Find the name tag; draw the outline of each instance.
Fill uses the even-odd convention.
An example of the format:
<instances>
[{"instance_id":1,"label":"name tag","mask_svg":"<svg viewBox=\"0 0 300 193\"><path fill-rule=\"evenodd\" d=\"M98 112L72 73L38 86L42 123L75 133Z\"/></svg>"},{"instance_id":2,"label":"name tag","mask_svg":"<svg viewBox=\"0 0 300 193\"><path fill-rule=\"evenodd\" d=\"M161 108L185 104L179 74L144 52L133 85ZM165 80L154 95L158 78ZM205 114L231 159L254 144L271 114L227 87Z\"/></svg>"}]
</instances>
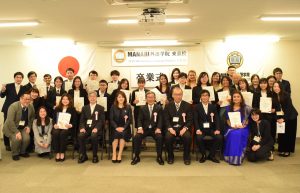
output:
<instances>
[{"instance_id":1,"label":"name tag","mask_svg":"<svg viewBox=\"0 0 300 193\"><path fill-rule=\"evenodd\" d=\"M255 136L253 140L259 143L261 141L261 137L257 136Z\"/></svg>"},{"instance_id":2,"label":"name tag","mask_svg":"<svg viewBox=\"0 0 300 193\"><path fill-rule=\"evenodd\" d=\"M20 121L19 124L19 126L25 126L25 121Z\"/></svg>"},{"instance_id":3,"label":"name tag","mask_svg":"<svg viewBox=\"0 0 300 193\"><path fill-rule=\"evenodd\" d=\"M87 122L88 125L91 125L92 123L92 119L88 119Z\"/></svg>"},{"instance_id":4,"label":"name tag","mask_svg":"<svg viewBox=\"0 0 300 193\"><path fill-rule=\"evenodd\" d=\"M173 117L173 122L179 122L179 117Z\"/></svg>"},{"instance_id":5,"label":"name tag","mask_svg":"<svg viewBox=\"0 0 300 193\"><path fill-rule=\"evenodd\" d=\"M203 128L210 128L210 123L208 121L207 123L203 123Z\"/></svg>"},{"instance_id":6,"label":"name tag","mask_svg":"<svg viewBox=\"0 0 300 193\"><path fill-rule=\"evenodd\" d=\"M284 112L282 111L278 111L276 112L277 116L283 116L284 114Z\"/></svg>"}]
</instances>

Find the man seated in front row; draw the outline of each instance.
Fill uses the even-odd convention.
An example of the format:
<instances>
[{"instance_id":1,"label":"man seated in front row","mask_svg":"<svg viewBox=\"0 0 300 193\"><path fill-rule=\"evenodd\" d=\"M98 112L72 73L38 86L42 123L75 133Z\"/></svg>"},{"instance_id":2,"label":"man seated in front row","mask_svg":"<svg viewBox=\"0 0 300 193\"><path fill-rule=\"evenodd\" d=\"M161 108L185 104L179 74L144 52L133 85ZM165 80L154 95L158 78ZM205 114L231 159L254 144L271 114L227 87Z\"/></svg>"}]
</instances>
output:
<instances>
[{"instance_id":1,"label":"man seated in front row","mask_svg":"<svg viewBox=\"0 0 300 193\"><path fill-rule=\"evenodd\" d=\"M201 100L201 102L195 106L194 113L194 123L196 134L196 142L198 146L199 150L202 155L202 156L199 161L200 163L204 163L205 162L207 158L212 161L216 163L220 163L220 161L216 159L215 155L216 151L216 150L220 149L222 142L223 137L220 133L220 126L219 117L215 106L214 105L209 103L210 93L206 90L202 90L200 94ZM213 139L212 140L210 151L208 157L206 157L205 141L205 136L209 136Z\"/></svg>"},{"instance_id":2,"label":"man seated in front row","mask_svg":"<svg viewBox=\"0 0 300 193\"><path fill-rule=\"evenodd\" d=\"M30 157L26 150L30 142L30 136L29 134L32 128L32 124L35 117L35 113L34 108L31 102L30 92L26 90L26 92L20 95L20 101L14 102L8 109L7 118L4 124L3 133L9 138L11 142L12 154L12 159L16 161L21 158L18 156L25 157Z\"/></svg>"},{"instance_id":3,"label":"man seated in front row","mask_svg":"<svg viewBox=\"0 0 300 193\"><path fill-rule=\"evenodd\" d=\"M150 91L149 90L146 94L146 100L147 104L141 107L138 114L137 131L136 135L134 136L133 143L135 156L131 164L134 165L141 161L139 156L142 142L142 141L145 137L150 136L151 136L155 139L156 143L157 157L157 161L160 165L164 165L164 162L162 158L162 146L163 142L162 131L162 110L160 105L155 104L156 98L155 93Z\"/></svg>"},{"instance_id":4,"label":"man seated in front row","mask_svg":"<svg viewBox=\"0 0 300 193\"><path fill-rule=\"evenodd\" d=\"M183 90L179 87L174 87L172 95L174 101L170 102L165 108L164 113L165 122L167 131L165 137L166 148L168 152L168 164L174 164L174 158L173 147L175 139L178 137L183 141L184 151L183 157L185 165L190 165L191 160L190 156L191 138L191 128L193 120L192 116L192 112L191 105L187 102L182 100L183 94Z\"/></svg>"},{"instance_id":5,"label":"man seated in front row","mask_svg":"<svg viewBox=\"0 0 300 193\"><path fill-rule=\"evenodd\" d=\"M88 97L90 104L84 106L82 109L79 128L80 130L78 136L79 146L79 150L80 156L78 160L78 163L82 163L89 159L88 158L86 152L86 146L87 138L90 137L91 139L93 153L93 157L92 162L96 164L99 160L97 154L98 148L98 144L99 142L98 137L102 131L101 131L105 123L105 119L104 108L101 106L97 104L97 95L96 91L90 91Z\"/></svg>"}]
</instances>

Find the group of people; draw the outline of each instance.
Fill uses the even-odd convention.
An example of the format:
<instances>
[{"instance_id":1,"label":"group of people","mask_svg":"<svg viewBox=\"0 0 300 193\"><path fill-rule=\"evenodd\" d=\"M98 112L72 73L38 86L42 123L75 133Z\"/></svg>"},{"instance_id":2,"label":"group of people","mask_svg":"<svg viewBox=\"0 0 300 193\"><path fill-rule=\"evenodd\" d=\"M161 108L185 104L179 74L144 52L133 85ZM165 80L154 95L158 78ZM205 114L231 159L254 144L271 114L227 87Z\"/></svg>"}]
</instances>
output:
<instances>
[{"instance_id":1,"label":"group of people","mask_svg":"<svg viewBox=\"0 0 300 193\"><path fill-rule=\"evenodd\" d=\"M92 162L96 164L99 160L97 154L100 139L105 141L103 133L108 129L110 143L112 147L112 163L121 163L124 148L131 139L134 156L130 164L134 165L140 162L141 147L145 138L149 136L153 137L156 143L157 163L164 166L162 155L164 147L167 153L167 164L174 164L174 149L176 145L183 146L183 162L188 166L191 162L190 153L193 141L196 146L196 151L202 154L198 162L203 163L207 160L219 163L216 153L220 152L223 156L225 161L233 165L241 165L246 156L249 161L268 160L273 160L274 144L278 141L278 152L281 157L289 157L295 150L295 145L297 126L297 112L292 103L290 83L282 78L283 71L279 68L275 68L272 75L266 78L260 78L257 74L252 75L250 86L246 79L241 77L234 66L229 66L227 74L222 76L217 72L213 72L210 82L208 73L202 71L197 79L196 72L191 69L187 74L176 68L172 70L170 83L167 75L161 74L159 78L159 85L151 90L146 89L146 80L142 77L137 78L138 88L128 94L130 88L128 79L124 78L119 81L120 74L116 69L111 72L111 81L102 80L98 81L98 73L94 71L89 72L89 78L84 84L79 76L75 76L72 67L66 70L67 81L60 76L55 77L53 86L51 85L52 79L50 74L44 74L45 89L40 89L36 83L37 75L34 71L29 72L27 76L30 83L22 86L24 76L22 72L15 72L13 83L2 85L1 92L1 98L6 97L2 110L4 114L4 144L7 151L12 151L12 160L18 160L22 157L29 157L29 153L35 151L41 157L48 156L51 151L55 153L55 160L62 163L65 159L65 154L68 140L72 139L80 154L78 163L83 163L88 160L86 145L90 140L92 148ZM265 98L269 98L271 102L270 112L261 111ZM252 92L252 104L246 104L244 97L245 92ZM190 101L183 100L184 93L190 88L193 93ZM115 83L114 89L108 94L108 87ZM102 97L106 98L104 105L97 100ZM80 97L83 104L77 105Z\"/></svg>"}]
</instances>

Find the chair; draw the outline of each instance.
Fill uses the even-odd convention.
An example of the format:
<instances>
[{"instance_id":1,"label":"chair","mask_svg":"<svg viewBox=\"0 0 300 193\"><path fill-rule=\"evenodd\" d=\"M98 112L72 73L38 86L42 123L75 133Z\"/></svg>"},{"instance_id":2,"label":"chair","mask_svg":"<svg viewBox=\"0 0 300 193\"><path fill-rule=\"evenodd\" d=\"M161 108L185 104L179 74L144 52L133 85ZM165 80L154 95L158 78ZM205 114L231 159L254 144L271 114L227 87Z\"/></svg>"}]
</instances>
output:
<instances>
[{"instance_id":1,"label":"chair","mask_svg":"<svg viewBox=\"0 0 300 193\"><path fill-rule=\"evenodd\" d=\"M214 138L208 135L206 135L205 137L204 135L204 139L203 137L204 141L206 150L208 150L209 147L211 142L212 142L213 139ZM222 150L222 145L219 150L218 148L217 151L219 157L221 161L222 159L223 161ZM200 154L199 150L198 145L194 145L196 146L196 161L200 160L199 159L199 154Z\"/></svg>"}]
</instances>

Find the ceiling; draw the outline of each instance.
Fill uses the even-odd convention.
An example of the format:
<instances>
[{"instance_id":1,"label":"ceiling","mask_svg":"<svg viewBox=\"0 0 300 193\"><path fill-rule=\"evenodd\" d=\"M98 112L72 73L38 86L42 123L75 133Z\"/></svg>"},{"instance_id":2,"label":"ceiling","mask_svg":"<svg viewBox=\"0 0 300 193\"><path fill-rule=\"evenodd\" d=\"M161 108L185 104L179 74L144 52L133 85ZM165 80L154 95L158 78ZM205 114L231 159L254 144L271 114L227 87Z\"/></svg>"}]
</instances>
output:
<instances>
[{"instance_id":1,"label":"ceiling","mask_svg":"<svg viewBox=\"0 0 300 193\"><path fill-rule=\"evenodd\" d=\"M20 44L22 40L31 37L58 38L70 38L78 42L96 44L100 42L120 42L131 39L176 39L180 41L192 42L207 41L221 39L229 35L243 35L272 34L279 35L281 39L292 40L300 40L300 22L264 22L257 19L260 15L267 14L300 14L300 0L193 0L189 0L188 4L168 5L165 14L175 16L188 16L193 18L192 23L178 24L171 24L144 26L144 25L110 25L106 24L108 17L134 17L142 13L141 8L129 8L126 6L113 6L109 5L103 0L0 0L0 20L27 20L34 19L39 20L41 24L34 27L0 28L0 45L11 45Z\"/></svg>"}]
</instances>

